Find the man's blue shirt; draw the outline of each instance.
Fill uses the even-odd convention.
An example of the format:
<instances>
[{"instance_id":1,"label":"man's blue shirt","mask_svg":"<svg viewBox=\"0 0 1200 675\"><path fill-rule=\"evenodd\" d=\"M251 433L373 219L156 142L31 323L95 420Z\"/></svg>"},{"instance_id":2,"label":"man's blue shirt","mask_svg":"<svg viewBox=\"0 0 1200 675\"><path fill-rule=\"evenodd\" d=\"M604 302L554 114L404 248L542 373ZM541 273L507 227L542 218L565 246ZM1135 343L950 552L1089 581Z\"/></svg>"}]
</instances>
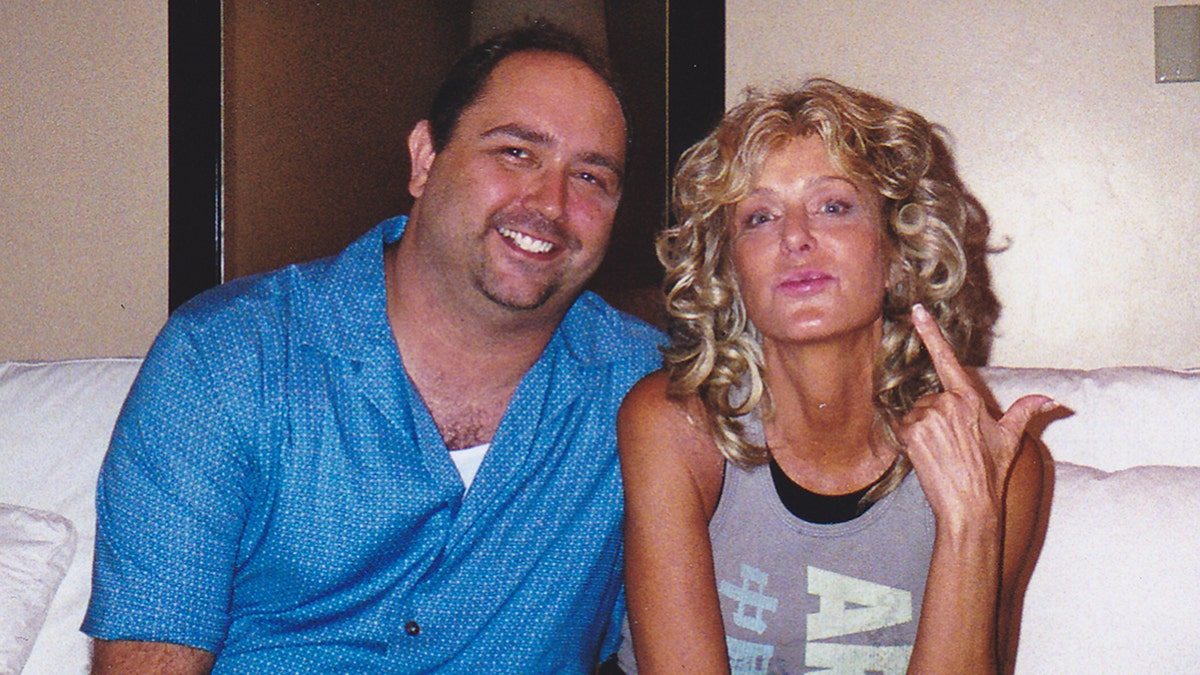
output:
<instances>
[{"instance_id":1,"label":"man's blue shirt","mask_svg":"<svg viewBox=\"0 0 1200 675\"><path fill-rule=\"evenodd\" d=\"M385 313L383 247L401 237L407 219L398 216L379 225L338 256L227 284L194 300L172 316L152 349L122 411L100 476L94 592L83 630L96 637L181 643L220 653L215 672L586 672L614 648L620 621L622 492L615 446L615 413L628 387L659 364L659 333L586 293L574 304L541 356L519 384L470 491L465 491L434 422L404 371Z\"/></svg>"}]
</instances>

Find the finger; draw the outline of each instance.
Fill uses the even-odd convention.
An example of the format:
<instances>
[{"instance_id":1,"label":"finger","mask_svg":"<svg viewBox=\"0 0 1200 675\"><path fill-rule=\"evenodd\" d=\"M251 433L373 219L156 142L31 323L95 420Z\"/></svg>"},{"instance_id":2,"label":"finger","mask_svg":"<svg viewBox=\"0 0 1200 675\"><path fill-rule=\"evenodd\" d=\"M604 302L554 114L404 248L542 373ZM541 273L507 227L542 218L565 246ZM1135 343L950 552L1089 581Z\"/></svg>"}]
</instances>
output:
<instances>
[{"instance_id":1,"label":"finger","mask_svg":"<svg viewBox=\"0 0 1200 675\"><path fill-rule=\"evenodd\" d=\"M973 389L973 384L955 355L953 348L946 339L935 319L920 303L912 307L912 318L914 327L930 355L931 360L945 390L963 391Z\"/></svg>"},{"instance_id":2,"label":"finger","mask_svg":"<svg viewBox=\"0 0 1200 675\"><path fill-rule=\"evenodd\" d=\"M1058 405L1054 400L1047 396L1041 395L1026 395L1015 401L1007 410L999 421L999 425L1018 438L1023 435L1030 421L1036 414L1050 410Z\"/></svg>"}]
</instances>

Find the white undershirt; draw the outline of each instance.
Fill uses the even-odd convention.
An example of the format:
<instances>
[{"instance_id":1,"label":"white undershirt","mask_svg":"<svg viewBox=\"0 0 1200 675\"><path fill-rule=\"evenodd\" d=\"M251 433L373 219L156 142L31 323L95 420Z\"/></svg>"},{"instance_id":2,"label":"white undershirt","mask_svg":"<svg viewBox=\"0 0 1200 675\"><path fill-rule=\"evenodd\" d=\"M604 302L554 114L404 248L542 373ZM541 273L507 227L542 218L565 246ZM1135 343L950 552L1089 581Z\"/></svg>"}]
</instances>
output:
<instances>
[{"instance_id":1,"label":"white undershirt","mask_svg":"<svg viewBox=\"0 0 1200 675\"><path fill-rule=\"evenodd\" d=\"M477 446L450 451L450 456L455 465L466 488L470 487L487 451L490 446L489 442Z\"/></svg>"}]
</instances>

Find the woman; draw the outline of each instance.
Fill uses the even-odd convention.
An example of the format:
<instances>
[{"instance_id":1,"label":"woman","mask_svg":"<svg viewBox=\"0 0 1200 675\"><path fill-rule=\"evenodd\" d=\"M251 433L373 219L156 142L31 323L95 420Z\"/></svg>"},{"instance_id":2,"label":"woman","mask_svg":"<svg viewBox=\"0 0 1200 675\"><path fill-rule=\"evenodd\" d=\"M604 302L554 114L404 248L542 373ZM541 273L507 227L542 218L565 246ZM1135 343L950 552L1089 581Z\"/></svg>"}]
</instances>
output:
<instances>
[{"instance_id":1,"label":"woman","mask_svg":"<svg viewBox=\"0 0 1200 675\"><path fill-rule=\"evenodd\" d=\"M1054 406L1046 396L1027 396L993 418L956 355L986 342L998 310L982 263L988 234L987 217L961 185L939 132L919 115L873 96L822 79L789 93L751 95L680 160L674 204L679 224L659 237L659 256L666 267L670 344L663 369L637 384L622 407L618 429L626 496L628 628L619 663L629 672L900 672L991 673L1012 668L1022 588L1035 556L1043 494L1044 452L1023 436L1031 415Z\"/></svg>"}]
</instances>

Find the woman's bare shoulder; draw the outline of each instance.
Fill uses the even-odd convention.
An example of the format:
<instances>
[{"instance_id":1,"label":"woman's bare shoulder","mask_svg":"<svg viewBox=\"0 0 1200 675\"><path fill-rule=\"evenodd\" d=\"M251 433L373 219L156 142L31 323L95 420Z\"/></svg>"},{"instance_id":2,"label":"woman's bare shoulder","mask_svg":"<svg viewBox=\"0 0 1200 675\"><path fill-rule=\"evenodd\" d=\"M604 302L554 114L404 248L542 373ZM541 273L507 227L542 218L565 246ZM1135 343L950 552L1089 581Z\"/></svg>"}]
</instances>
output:
<instances>
[{"instance_id":1,"label":"woman's bare shoulder","mask_svg":"<svg viewBox=\"0 0 1200 675\"><path fill-rule=\"evenodd\" d=\"M669 375L662 370L649 374L633 387L622 404L618 420L619 447L624 475L628 477L643 478L654 476L674 483L674 487L681 487L677 481L684 480L696 488L707 510L715 506L723 478L724 458L714 441L710 429L709 414L697 396L676 396L669 392Z\"/></svg>"}]
</instances>

